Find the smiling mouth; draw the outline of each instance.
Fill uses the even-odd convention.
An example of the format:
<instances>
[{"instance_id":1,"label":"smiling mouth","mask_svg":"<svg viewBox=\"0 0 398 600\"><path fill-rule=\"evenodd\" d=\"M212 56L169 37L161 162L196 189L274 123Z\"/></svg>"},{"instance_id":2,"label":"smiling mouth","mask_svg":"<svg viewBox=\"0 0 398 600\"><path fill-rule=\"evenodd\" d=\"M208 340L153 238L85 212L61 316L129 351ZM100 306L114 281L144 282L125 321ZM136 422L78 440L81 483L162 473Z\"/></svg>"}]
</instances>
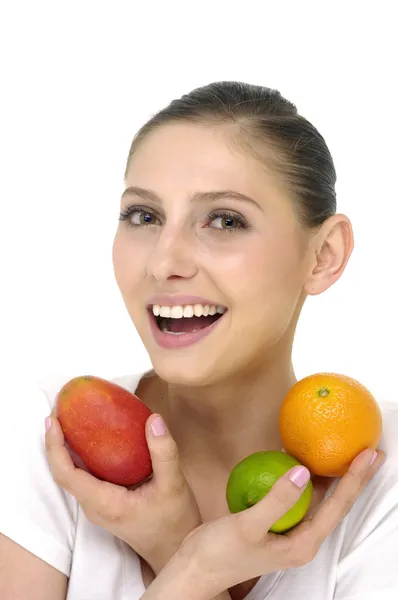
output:
<instances>
[{"instance_id":1,"label":"smiling mouth","mask_svg":"<svg viewBox=\"0 0 398 600\"><path fill-rule=\"evenodd\" d=\"M177 336L193 333L205 329L213 324L221 318L227 311L226 307L218 306L207 306L201 307L197 306L173 307L167 307L151 306L149 309L159 329L162 333Z\"/></svg>"}]
</instances>

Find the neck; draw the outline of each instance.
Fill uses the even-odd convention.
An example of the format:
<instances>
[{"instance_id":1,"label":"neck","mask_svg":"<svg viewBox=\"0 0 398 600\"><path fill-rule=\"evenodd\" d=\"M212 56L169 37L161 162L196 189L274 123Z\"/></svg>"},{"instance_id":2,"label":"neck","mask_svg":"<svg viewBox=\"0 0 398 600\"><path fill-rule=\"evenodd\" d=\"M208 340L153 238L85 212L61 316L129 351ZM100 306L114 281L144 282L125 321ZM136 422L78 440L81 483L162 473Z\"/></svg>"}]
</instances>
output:
<instances>
[{"instance_id":1,"label":"neck","mask_svg":"<svg viewBox=\"0 0 398 600\"><path fill-rule=\"evenodd\" d=\"M162 411L172 434L178 445L182 461L192 465L199 462L204 465L210 463L219 468L229 470L238 462L253 452L264 450L281 450L278 421L280 406L286 394L296 381L290 356L288 361L281 361L260 370L252 371L220 383L215 386L195 388L168 385L167 402Z\"/></svg>"}]
</instances>

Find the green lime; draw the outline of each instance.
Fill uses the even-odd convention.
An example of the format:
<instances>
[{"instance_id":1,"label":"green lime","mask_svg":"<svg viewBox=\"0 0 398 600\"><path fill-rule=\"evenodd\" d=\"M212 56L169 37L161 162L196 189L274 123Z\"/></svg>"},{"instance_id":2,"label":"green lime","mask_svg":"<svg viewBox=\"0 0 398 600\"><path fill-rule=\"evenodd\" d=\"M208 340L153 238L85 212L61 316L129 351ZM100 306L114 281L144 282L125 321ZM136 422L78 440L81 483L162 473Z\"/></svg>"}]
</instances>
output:
<instances>
[{"instance_id":1,"label":"green lime","mask_svg":"<svg viewBox=\"0 0 398 600\"><path fill-rule=\"evenodd\" d=\"M231 471L227 484L226 497L230 512L235 513L242 511L254 505L269 493L274 483L285 473L293 467L302 464L293 457L283 452L277 451L265 451L253 453L238 463ZM299 523L304 517L308 510L311 500L313 487L310 479L305 489L296 504L277 521L271 526L270 531L274 533L284 533Z\"/></svg>"}]
</instances>

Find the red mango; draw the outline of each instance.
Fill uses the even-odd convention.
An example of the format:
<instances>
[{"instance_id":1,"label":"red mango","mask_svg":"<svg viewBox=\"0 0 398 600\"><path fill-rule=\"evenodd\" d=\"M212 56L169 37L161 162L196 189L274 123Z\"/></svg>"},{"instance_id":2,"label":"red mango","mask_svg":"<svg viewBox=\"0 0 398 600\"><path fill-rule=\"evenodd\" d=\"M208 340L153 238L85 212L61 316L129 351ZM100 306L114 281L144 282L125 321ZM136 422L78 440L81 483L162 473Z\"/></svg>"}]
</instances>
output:
<instances>
[{"instance_id":1,"label":"red mango","mask_svg":"<svg viewBox=\"0 0 398 600\"><path fill-rule=\"evenodd\" d=\"M145 434L145 424L152 411L134 394L113 382L94 376L80 376L72 379L63 386L57 395L55 412L61 426L74 463L78 467L85 466L88 472L100 479L116 484L128 487L140 484L152 474L152 464Z\"/></svg>"}]
</instances>

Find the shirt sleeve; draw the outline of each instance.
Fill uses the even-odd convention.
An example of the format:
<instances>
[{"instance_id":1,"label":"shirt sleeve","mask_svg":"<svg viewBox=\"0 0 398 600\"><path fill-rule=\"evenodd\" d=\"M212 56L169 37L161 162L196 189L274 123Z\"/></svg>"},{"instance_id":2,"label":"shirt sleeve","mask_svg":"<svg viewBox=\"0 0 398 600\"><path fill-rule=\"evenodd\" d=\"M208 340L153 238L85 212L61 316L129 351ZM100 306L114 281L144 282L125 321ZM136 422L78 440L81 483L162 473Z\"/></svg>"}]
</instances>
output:
<instances>
[{"instance_id":1,"label":"shirt sleeve","mask_svg":"<svg viewBox=\"0 0 398 600\"><path fill-rule=\"evenodd\" d=\"M72 551L74 541L77 510L77 502L71 495L61 489L54 481L48 465L44 442L44 420L51 412L53 403L38 384L13 380L2 386L1 396L0 447L2 483L0 497L0 532L21 546L68 576L70 575Z\"/></svg>"},{"instance_id":2,"label":"shirt sleeve","mask_svg":"<svg viewBox=\"0 0 398 600\"><path fill-rule=\"evenodd\" d=\"M387 459L356 502L347 519L343 545L341 549L334 600L393 600L398 598L398 571L397 567L398 547L398 445L396 436L398 429L398 405L395 410L388 411L386 415L390 422L384 421L389 439L379 446L386 451Z\"/></svg>"}]
</instances>

